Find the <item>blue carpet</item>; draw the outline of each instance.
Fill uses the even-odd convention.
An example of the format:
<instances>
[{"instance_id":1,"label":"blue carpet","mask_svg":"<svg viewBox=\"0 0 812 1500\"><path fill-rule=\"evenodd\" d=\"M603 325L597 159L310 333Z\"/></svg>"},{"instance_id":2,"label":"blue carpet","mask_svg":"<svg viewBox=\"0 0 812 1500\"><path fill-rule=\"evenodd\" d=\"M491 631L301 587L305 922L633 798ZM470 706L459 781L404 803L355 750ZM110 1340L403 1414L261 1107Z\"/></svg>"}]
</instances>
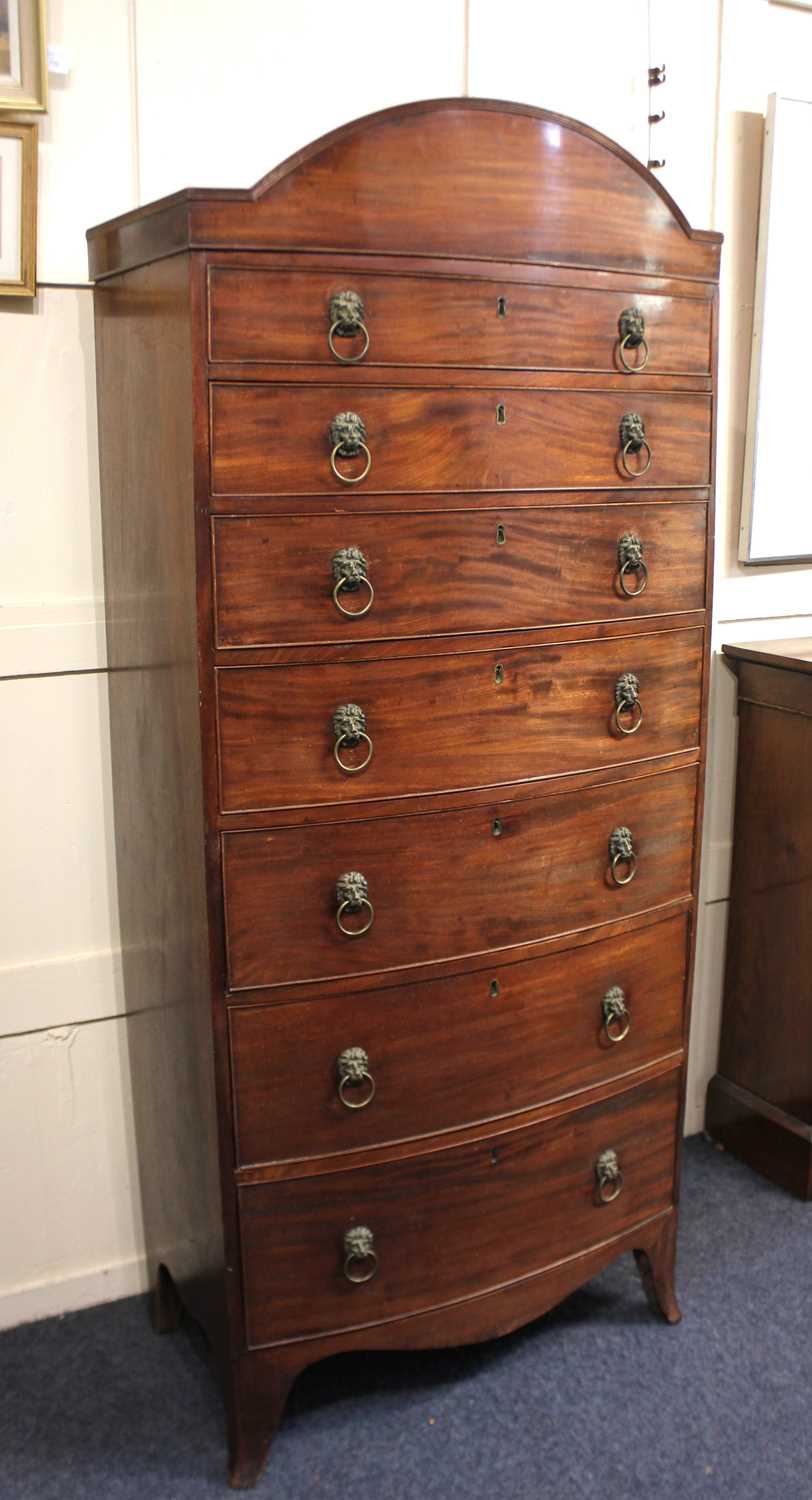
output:
<instances>
[{"instance_id":1,"label":"blue carpet","mask_svg":"<svg viewBox=\"0 0 812 1500\"><path fill-rule=\"evenodd\" d=\"M510 1337L472 1348L417 1354L345 1356L312 1368L296 1384L265 1475L254 1493L286 1500L485 1500L693 1500L807 1500L812 1493L812 1341L807 1319L812 1281L812 1211L696 1137L686 1149L679 1261L682 1324L672 1329L648 1311L630 1255L617 1263L547 1317ZM149 1329L144 1299L135 1298L13 1330L0 1337L0 1495L6 1500L202 1500L227 1495L223 1409L200 1335L192 1328L158 1339Z\"/></svg>"}]
</instances>

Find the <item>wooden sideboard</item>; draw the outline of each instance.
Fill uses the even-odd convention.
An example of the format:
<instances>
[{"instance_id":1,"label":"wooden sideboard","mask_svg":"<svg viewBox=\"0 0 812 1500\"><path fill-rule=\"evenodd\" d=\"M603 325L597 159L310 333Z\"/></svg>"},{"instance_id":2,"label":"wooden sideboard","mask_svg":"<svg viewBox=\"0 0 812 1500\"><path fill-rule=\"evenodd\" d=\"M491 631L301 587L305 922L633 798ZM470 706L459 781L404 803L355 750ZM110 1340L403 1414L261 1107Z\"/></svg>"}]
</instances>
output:
<instances>
[{"instance_id":1,"label":"wooden sideboard","mask_svg":"<svg viewBox=\"0 0 812 1500\"><path fill-rule=\"evenodd\" d=\"M293 1380L308 1363L343 1350L445 1346L504 1333L543 1313L621 1253L634 1252L653 1302L675 1322L674 1245L706 724L719 235L693 230L657 181L621 148L574 121L525 106L460 99L411 104L349 125L291 158L249 192L189 190L92 231L119 892L144 1211L160 1328L173 1324L181 1296L221 1353L230 1410L232 1483L255 1480Z\"/></svg>"},{"instance_id":2,"label":"wooden sideboard","mask_svg":"<svg viewBox=\"0 0 812 1500\"><path fill-rule=\"evenodd\" d=\"M737 677L739 732L733 855L723 1015L718 1071L709 1085L706 1128L711 1137L776 1182L805 1199L812 1198L812 637L722 647Z\"/></svg>"}]
</instances>

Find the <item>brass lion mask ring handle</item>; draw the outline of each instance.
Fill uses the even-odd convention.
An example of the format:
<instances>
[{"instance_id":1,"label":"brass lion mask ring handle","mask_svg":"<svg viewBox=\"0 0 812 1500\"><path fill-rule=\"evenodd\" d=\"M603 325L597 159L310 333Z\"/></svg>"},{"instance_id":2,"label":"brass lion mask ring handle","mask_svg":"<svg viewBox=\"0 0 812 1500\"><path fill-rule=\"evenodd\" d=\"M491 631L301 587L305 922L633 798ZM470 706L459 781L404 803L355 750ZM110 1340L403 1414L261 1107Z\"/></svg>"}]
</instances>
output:
<instances>
[{"instance_id":1,"label":"brass lion mask ring handle","mask_svg":"<svg viewBox=\"0 0 812 1500\"><path fill-rule=\"evenodd\" d=\"M617 549L619 570L618 575L619 586L623 594L631 598L637 597L645 591L648 581L648 569L643 557L643 543L635 533L627 533L619 538ZM632 580L636 580L636 586L632 586Z\"/></svg>"},{"instance_id":2,"label":"brass lion mask ring handle","mask_svg":"<svg viewBox=\"0 0 812 1500\"><path fill-rule=\"evenodd\" d=\"M615 729L622 735L632 735L640 729L644 716L639 694L640 690L639 678L632 672L624 672L619 676L615 685L615 704L612 720Z\"/></svg>"},{"instance_id":3,"label":"brass lion mask ring handle","mask_svg":"<svg viewBox=\"0 0 812 1500\"><path fill-rule=\"evenodd\" d=\"M645 435L644 421L638 412L628 412L623 415L620 425L620 437L621 449L619 457L621 472L629 479L636 480L649 473L653 459L653 453ZM646 458L643 467L635 469L629 466L628 460L629 454L638 454L645 450Z\"/></svg>"},{"instance_id":4,"label":"brass lion mask ring handle","mask_svg":"<svg viewBox=\"0 0 812 1500\"><path fill-rule=\"evenodd\" d=\"M636 873L637 857L634 849L631 831L626 826L618 826L613 831L609 840L610 872L615 885L622 886L628 884L632 881Z\"/></svg>"},{"instance_id":5,"label":"brass lion mask ring handle","mask_svg":"<svg viewBox=\"0 0 812 1500\"><path fill-rule=\"evenodd\" d=\"M372 456L366 442L367 432L363 419L355 412L348 411L336 414L330 426L330 437L331 449L330 462L333 474L341 482L347 484L359 484L369 475L372 464ZM337 466L337 458L350 459L356 457L362 453L366 460L364 468L360 474L354 476L343 473Z\"/></svg>"},{"instance_id":6,"label":"brass lion mask ring handle","mask_svg":"<svg viewBox=\"0 0 812 1500\"><path fill-rule=\"evenodd\" d=\"M602 1000L603 1030L608 1041L614 1044L622 1042L629 1033L631 1026L631 1020L623 989L615 984L608 989Z\"/></svg>"},{"instance_id":7,"label":"brass lion mask ring handle","mask_svg":"<svg viewBox=\"0 0 812 1500\"><path fill-rule=\"evenodd\" d=\"M625 371L632 374L641 373L646 367L649 356L649 347L645 337L645 320L643 315L637 308L627 308L621 313L619 321L619 333L618 356ZM634 363L629 363L626 354L627 350L642 350L642 358L636 359Z\"/></svg>"},{"instance_id":8,"label":"brass lion mask ring handle","mask_svg":"<svg viewBox=\"0 0 812 1500\"><path fill-rule=\"evenodd\" d=\"M616 1151L610 1148L601 1153L595 1164L595 1172L598 1202L602 1205L611 1203L619 1197L623 1187L623 1176Z\"/></svg>"},{"instance_id":9,"label":"brass lion mask ring handle","mask_svg":"<svg viewBox=\"0 0 812 1500\"><path fill-rule=\"evenodd\" d=\"M358 774L364 770L370 762L373 754L373 741L366 731L366 716L359 704L347 703L339 706L333 714L332 725L335 737L334 750L334 757L341 770L349 775ZM365 744L367 748L365 757L359 764L351 764L341 758L342 749L352 749L360 744Z\"/></svg>"},{"instance_id":10,"label":"brass lion mask ring handle","mask_svg":"<svg viewBox=\"0 0 812 1500\"><path fill-rule=\"evenodd\" d=\"M347 618L361 618L371 609L374 599L374 588L367 575L368 563L364 554L358 547L348 546L335 553L332 559L332 570L334 585L332 593L333 601L337 609ZM347 608L344 602L344 596L353 596L361 590L365 591L366 597L360 608L355 609Z\"/></svg>"},{"instance_id":11,"label":"brass lion mask ring handle","mask_svg":"<svg viewBox=\"0 0 812 1500\"><path fill-rule=\"evenodd\" d=\"M355 871L347 871L338 877L336 884L336 923L341 933L348 938L358 938L368 932L374 922L374 909L368 895L368 882L362 873ZM364 912L368 913L364 925L357 927L348 927L344 920L346 916Z\"/></svg>"},{"instance_id":12,"label":"brass lion mask ring handle","mask_svg":"<svg viewBox=\"0 0 812 1500\"><path fill-rule=\"evenodd\" d=\"M338 361L346 363L357 363L364 359L370 347L370 336L364 320L364 305L361 296L353 290L345 290L336 293L330 300L329 311L330 325L328 333L328 343L331 353ZM340 352L335 345L334 339L355 339L359 334L363 340L363 345L359 352L347 354Z\"/></svg>"},{"instance_id":13,"label":"brass lion mask ring handle","mask_svg":"<svg viewBox=\"0 0 812 1500\"><path fill-rule=\"evenodd\" d=\"M343 1271L346 1278L355 1284L362 1284L372 1279L378 1271L378 1257L374 1247L374 1234L368 1226L358 1225L346 1230L343 1239L344 1254Z\"/></svg>"},{"instance_id":14,"label":"brass lion mask ring handle","mask_svg":"<svg viewBox=\"0 0 812 1500\"><path fill-rule=\"evenodd\" d=\"M354 1046L346 1049L338 1056L336 1064L339 1078L338 1093L340 1101L347 1109L356 1110L366 1108L373 1100L376 1090L375 1081L369 1070L369 1056L363 1048Z\"/></svg>"}]
</instances>

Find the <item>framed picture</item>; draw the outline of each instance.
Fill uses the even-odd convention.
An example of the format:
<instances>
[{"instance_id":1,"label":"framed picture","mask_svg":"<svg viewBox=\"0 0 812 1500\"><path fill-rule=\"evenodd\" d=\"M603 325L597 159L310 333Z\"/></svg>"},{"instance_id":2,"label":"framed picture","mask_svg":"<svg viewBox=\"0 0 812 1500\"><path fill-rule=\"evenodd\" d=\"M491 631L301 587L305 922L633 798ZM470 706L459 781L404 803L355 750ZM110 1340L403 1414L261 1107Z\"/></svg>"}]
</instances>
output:
<instances>
[{"instance_id":1,"label":"framed picture","mask_svg":"<svg viewBox=\"0 0 812 1500\"><path fill-rule=\"evenodd\" d=\"M12 295L33 297L36 289L37 130L34 123L20 123L0 120L0 296Z\"/></svg>"},{"instance_id":2,"label":"framed picture","mask_svg":"<svg viewBox=\"0 0 812 1500\"><path fill-rule=\"evenodd\" d=\"M44 0L0 0L0 109L33 112L45 111L47 107L47 81Z\"/></svg>"}]
</instances>

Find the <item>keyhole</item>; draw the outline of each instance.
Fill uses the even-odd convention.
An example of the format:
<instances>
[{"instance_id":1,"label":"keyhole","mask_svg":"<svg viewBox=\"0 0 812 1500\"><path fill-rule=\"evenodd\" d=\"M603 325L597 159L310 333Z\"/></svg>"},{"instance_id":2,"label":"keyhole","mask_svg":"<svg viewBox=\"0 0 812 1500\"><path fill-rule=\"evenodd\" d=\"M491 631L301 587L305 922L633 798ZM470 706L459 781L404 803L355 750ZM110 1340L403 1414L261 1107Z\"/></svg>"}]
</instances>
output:
<instances>
[{"instance_id":1,"label":"keyhole","mask_svg":"<svg viewBox=\"0 0 812 1500\"><path fill-rule=\"evenodd\" d=\"M497 315L500 317L505 317L507 312L507 299L503 296L499 296L497 299Z\"/></svg>"},{"instance_id":2,"label":"keyhole","mask_svg":"<svg viewBox=\"0 0 812 1500\"><path fill-rule=\"evenodd\" d=\"M506 534L504 524L498 523L496 529L496 543L500 546L504 545L506 540Z\"/></svg>"},{"instance_id":3,"label":"keyhole","mask_svg":"<svg viewBox=\"0 0 812 1500\"><path fill-rule=\"evenodd\" d=\"M497 425L504 425L506 421L506 411L504 403L501 402L497 404L496 414Z\"/></svg>"},{"instance_id":4,"label":"keyhole","mask_svg":"<svg viewBox=\"0 0 812 1500\"><path fill-rule=\"evenodd\" d=\"M498 999L500 995L500 983L495 979L490 982L489 993L491 999Z\"/></svg>"},{"instance_id":5,"label":"keyhole","mask_svg":"<svg viewBox=\"0 0 812 1500\"><path fill-rule=\"evenodd\" d=\"M502 832L502 821L498 818L494 818L492 825L492 834L495 838L501 836Z\"/></svg>"},{"instance_id":6,"label":"keyhole","mask_svg":"<svg viewBox=\"0 0 812 1500\"><path fill-rule=\"evenodd\" d=\"M494 670L494 680L497 685L501 685L504 681L504 668L501 663L497 663Z\"/></svg>"}]
</instances>

